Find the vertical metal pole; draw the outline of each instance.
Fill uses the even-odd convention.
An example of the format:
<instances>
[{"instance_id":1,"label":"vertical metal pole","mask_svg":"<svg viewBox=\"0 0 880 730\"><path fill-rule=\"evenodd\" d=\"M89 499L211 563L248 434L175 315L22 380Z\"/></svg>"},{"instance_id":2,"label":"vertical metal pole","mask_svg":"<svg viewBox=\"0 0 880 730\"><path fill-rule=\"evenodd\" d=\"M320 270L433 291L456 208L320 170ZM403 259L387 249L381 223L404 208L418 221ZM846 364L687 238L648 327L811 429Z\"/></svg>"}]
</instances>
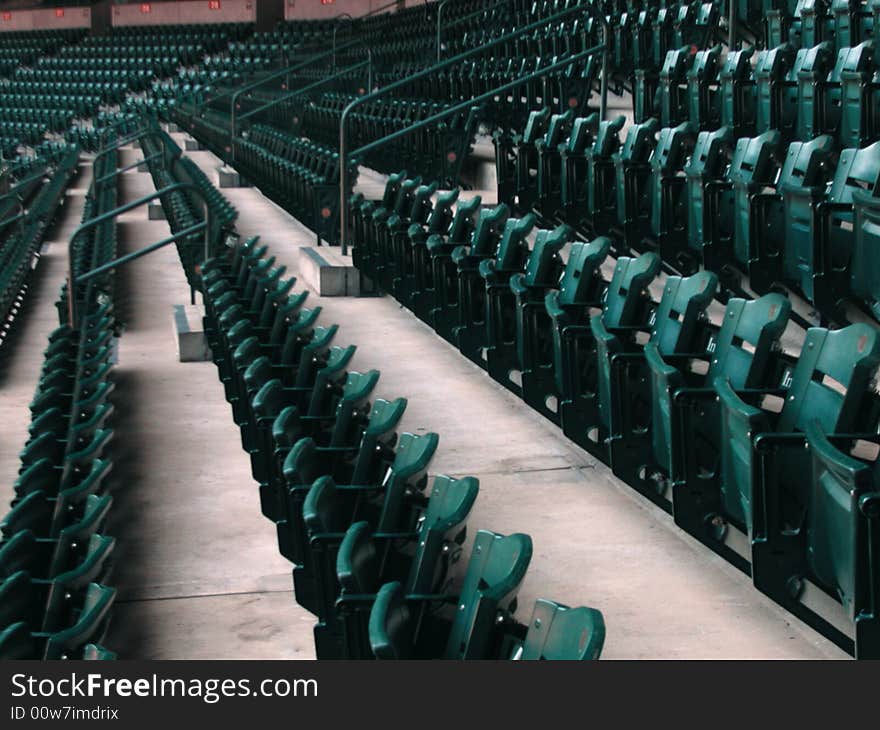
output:
<instances>
[{"instance_id":1,"label":"vertical metal pole","mask_svg":"<svg viewBox=\"0 0 880 730\"><path fill-rule=\"evenodd\" d=\"M367 93L372 93L373 89L373 56L371 47L368 46L366 50L367 50L368 62L368 82Z\"/></svg>"},{"instance_id":2,"label":"vertical metal pole","mask_svg":"<svg viewBox=\"0 0 880 730\"><path fill-rule=\"evenodd\" d=\"M75 330L76 328L76 314L77 316L74 287L74 246L77 237L75 234L68 245L68 275L67 280L68 312L68 326Z\"/></svg>"},{"instance_id":3,"label":"vertical metal pole","mask_svg":"<svg viewBox=\"0 0 880 730\"><path fill-rule=\"evenodd\" d=\"M16 193L16 203L17 201L20 216L19 221L19 234L23 240L24 236L26 213L24 202L23 193Z\"/></svg>"},{"instance_id":4,"label":"vertical metal pole","mask_svg":"<svg viewBox=\"0 0 880 730\"><path fill-rule=\"evenodd\" d=\"M337 47L337 32L339 28L338 22L333 28L332 41L332 69L335 73L337 66L337 55L336 51ZM341 20L342 18L346 18L351 21L355 19L348 13L342 13L334 17L334 20Z\"/></svg>"},{"instance_id":5,"label":"vertical metal pole","mask_svg":"<svg viewBox=\"0 0 880 730\"><path fill-rule=\"evenodd\" d=\"M213 217L207 201L203 196L201 200L203 211L203 215L205 222L204 253L204 259L202 267L203 269L205 263L210 257L210 252L211 232L213 221Z\"/></svg>"},{"instance_id":6,"label":"vertical metal pole","mask_svg":"<svg viewBox=\"0 0 880 730\"><path fill-rule=\"evenodd\" d=\"M340 121L339 156L340 169L339 173L340 183L339 215L340 221L340 238L341 252L344 257L348 254L348 202L346 193L348 185L347 164L347 122L349 107L346 107L341 116Z\"/></svg>"},{"instance_id":7,"label":"vertical metal pole","mask_svg":"<svg viewBox=\"0 0 880 730\"><path fill-rule=\"evenodd\" d=\"M236 109L238 97L242 90L239 90L233 94L230 112L230 137L229 141L230 153L230 158L231 164L235 164L235 147L234 140L236 132Z\"/></svg>"},{"instance_id":8,"label":"vertical metal pole","mask_svg":"<svg viewBox=\"0 0 880 730\"><path fill-rule=\"evenodd\" d=\"M729 51L731 52L735 50L736 38L736 27L737 23L736 12L736 0L729 0L729 16L728 20L729 26L729 37L728 41Z\"/></svg>"},{"instance_id":9,"label":"vertical metal pole","mask_svg":"<svg viewBox=\"0 0 880 730\"><path fill-rule=\"evenodd\" d=\"M603 43L605 47L602 56L602 61L600 91L600 110L599 108L600 121L606 120L607 116L608 72L609 74L609 52L611 41L611 36L610 26L607 22L603 24Z\"/></svg>"},{"instance_id":10,"label":"vertical metal pole","mask_svg":"<svg viewBox=\"0 0 880 730\"><path fill-rule=\"evenodd\" d=\"M442 58L441 41L442 12L445 6L450 0L442 0L439 4L437 12L436 33L436 60L439 64Z\"/></svg>"}]
</instances>

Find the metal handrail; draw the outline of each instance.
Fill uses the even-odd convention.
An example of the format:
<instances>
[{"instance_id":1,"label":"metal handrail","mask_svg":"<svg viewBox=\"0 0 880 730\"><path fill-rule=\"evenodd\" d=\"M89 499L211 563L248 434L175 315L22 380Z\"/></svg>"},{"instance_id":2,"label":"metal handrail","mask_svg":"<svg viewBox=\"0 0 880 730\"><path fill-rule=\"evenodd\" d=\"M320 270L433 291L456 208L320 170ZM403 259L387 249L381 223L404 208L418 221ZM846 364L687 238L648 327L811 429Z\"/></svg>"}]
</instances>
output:
<instances>
[{"instance_id":1,"label":"metal handrail","mask_svg":"<svg viewBox=\"0 0 880 730\"><path fill-rule=\"evenodd\" d=\"M295 90L264 104L240 116L233 115L230 120L230 138L229 143L230 163L234 165L236 158L234 140L236 136L237 122L294 97L298 96L339 77L345 75L351 71L363 66L369 64L370 87L372 83L372 53L368 49L370 56L368 61L360 62L333 75L319 80L299 89Z\"/></svg>"},{"instance_id":2,"label":"metal handrail","mask_svg":"<svg viewBox=\"0 0 880 730\"><path fill-rule=\"evenodd\" d=\"M336 53L335 49L312 57L307 61L299 63L276 72L260 80L251 83L237 89L233 92L230 107L231 128L235 128L237 101L240 95L280 76L309 65ZM349 48L362 42L358 39L356 39L343 44L342 48Z\"/></svg>"},{"instance_id":3,"label":"metal handrail","mask_svg":"<svg viewBox=\"0 0 880 730\"><path fill-rule=\"evenodd\" d=\"M24 230L25 221L28 211L24 205L23 197L19 193L15 193L16 201L18 205L18 213L15 215L0 221L0 230L5 230L6 227L17 221L19 222L19 234L22 234ZM5 194L4 198L9 197L10 194Z\"/></svg>"},{"instance_id":4,"label":"metal handrail","mask_svg":"<svg viewBox=\"0 0 880 730\"><path fill-rule=\"evenodd\" d=\"M388 8L393 6L397 6L399 0L392 0L388 3L372 10L357 19L362 19L366 18L371 17L378 14L382 11Z\"/></svg>"},{"instance_id":5,"label":"metal handrail","mask_svg":"<svg viewBox=\"0 0 880 730\"><path fill-rule=\"evenodd\" d=\"M15 185L9 189L6 193L0 195L0 201L5 200L5 199L14 195L18 195L18 190L26 184L40 178L46 178L52 174L53 170L49 167L41 173L35 174L21 180L17 181Z\"/></svg>"},{"instance_id":6,"label":"metal handrail","mask_svg":"<svg viewBox=\"0 0 880 730\"><path fill-rule=\"evenodd\" d=\"M362 61L345 68L332 76L326 77L304 87L289 92L270 101L263 104L258 107L238 116L233 121L233 125L237 121L245 119L292 98L305 93L317 87L346 75L365 66L369 67L369 75L368 88L372 88L372 54L371 49L367 49L369 56L368 60ZM234 138L236 135L236 128L231 125L230 132L230 136Z\"/></svg>"},{"instance_id":7,"label":"metal handrail","mask_svg":"<svg viewBox=\"0 0 880 730\"><path fill-rule=\"evenodd\" d=\"M445 7L452 0L441 0L438 6L436 22L436 60L438 64L442 59L442 46L441 42L442 20L443 11ZM479 9L463 16L452 20L451 25L482 15L487 12L504 5L508 5L511 0L500 0L488 7Z\"/></svg>"},{"instance_id":8,"label":"metal handrail","mask_svg":"<svg viewBox=\"0 0 880 730\"><path fill-rule=\"evenodd\" d=\"M351 151L348 155L357 156L369 152L388 143L468 109L499 94L513 89L547 73L564 68L569 65L577 62L604 50L604 44L594 47L578 53L516 79L496 87L492 90L447 108L442 111L418 121L407 127L400 129Z\"/></svg>"},{"instance_id":9,"label":"metal handrail","mask_svg":"<svg viewBox=\"0 0 880 730\"><path fill-rule=\"evenodd\" d=\"M327 51L311 56L307 59L285 67L259 79L254 80L236 88L226 90L211 97L196 105L198 109L210 103L231 95L235 98L242 93L258 87L268 82L289 74L293 71L295 71L332 56L334 51ZM342 50L355 45L361 43L360 39L355 39L345 43L336 50Z\"/></svg>"},{"instance_id":10,"label":"metal handrail","mask_svg":"<svg viewBox=\"0 0 880 730\"><path fill-rule=\"evenodd\" d=\"M124 145L138 140L145 137L158 135L163 148L163 154L167 155L167 149L166 140L160 129L153 122L147 126L141 128L135 132L117 139L113 144L106 146L100 150L92 160L93 170L99 159Z\"/></svg>"},{"instance_id":11,"label":"metal handrail","mask_svg":"<svg viewBox=\"0 0 880 730\"><path fill-rule=\"evenodd\" d=\"M478 96L450 107L415 123L353 150L349 155L354 156L366 153L418 130L427 127L470 108L501 93L511 90L553 71L561 69L571 64L606 50L606 44L601 44L592 48L585 50L526 75L508 82ZM340 239L343 255L347 255L347 238L348 234L347 215L347 202L348 170L346 165L340 165Z\"/></svg>"},{"instance_id":12,"label":"metal handrail","mask_svg":"<svg viewBox=\"0 0 880 730\"><path fill-rule=\"evenodd\" d=\"M94 179L93 184L97 185L97 184L126 172L140 165L151 161L160 157L164 157L164 152L156 152L149 156L138 160L123 167L112 171Z\"/></svg>"},{"instance_id":13,"label":"metal handrail","mask_svg":"<svg viewBox=\"0 0 880 730\"><path fill-rule=\"evenodd\" d=\"M137 119L127 118L123 118L106 127L104 127L101 133L101 140L103 141L108 134L119 127L133 122L137 122Z\"/></svg>"},{"instance_id":14,"label":"metal handrail","mask_svg":"<svg viewBox=\"0 0 880 730\"><path fill-rule=\"evenodd\" d=\"M608 51L610 47L611 32L609 20L595 9L591 2L584 6L575 6L512 31L482 45L464 52L385 86L369 94L352 100L343 111L340 119L339 138L340 188L340 235L343 256L347 254L348 212L344 183L347 187L347 167L348 163L347 142L347 121L353 110L358 106L381 97L395 90L463 61L481 54L487 50L507 42L576 13L587 13L601 21L603 28L603 43L595 48L603 50L602 77L600 89L600 120L605 118L607 102ZM566 59L563 65L571 64L573 56ZM547 73L546 67L539 73Z\"/></svg>"},{"instance_id":15,"label":"metal handrail","mask_svg":"<svg viewBox=\"0 0 880 730\"><path fill-rule=\"evenodd\" d=\"M132 261L204 228L205 232L205 259L210 258L210 232L214 221L213 214L205 194L194 182L179 182L167 186L150 194L115 208L80 224L73 233L68 244L68 273L67 277L68 323L75 330L78 323L77 300L74 284L84 281L100 273ZM204 221L181 231L166 239L106 263L74 278L74 245L77 239L83 232L133 209L178 190L188 190L195 193L202 200Z\"/></svg>"}]
</instances>

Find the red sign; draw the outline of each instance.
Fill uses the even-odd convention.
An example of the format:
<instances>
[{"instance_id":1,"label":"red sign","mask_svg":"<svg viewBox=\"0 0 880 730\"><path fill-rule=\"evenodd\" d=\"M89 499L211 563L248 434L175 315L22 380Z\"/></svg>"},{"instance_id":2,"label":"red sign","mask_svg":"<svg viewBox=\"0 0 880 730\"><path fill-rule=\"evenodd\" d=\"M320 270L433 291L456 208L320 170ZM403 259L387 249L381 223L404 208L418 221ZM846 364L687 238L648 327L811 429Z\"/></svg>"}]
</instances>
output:
<instances>
[{"instance_id":1,"label":"red sign","mask_svg":"<svg viewBox=\"0 0 880 730\"><path fill-rule=\"evenodd\" d=\"M321 5L330 5L334 3L334 0L321 0Z\"/></svg>"},{"instance_id":2,"label":"red sign","mask_svg":"<svg viewBox=\"0 0 880 730\"><path fill-rule=\"evenodd\" d=\"M64 9L62 8L56 8L54 12L55 16L56 17L60 18L64 17Z\"/></svg>"},{"instance_id":3,"label":"red sign","mask_svg":"<svg viewBox=\"0 0 880 730\"><path fill-rule=\"evenodd\" d=\"M209 10L221 10L221 4L220 0L208 0L208 6Z\"/></svg>"},{"instance_id":4,"label":"red sign","mask_svg":"<svg viewBox=\"0 0 880 730\"><path fill-rule=\"evenodd\" d=\"M147 14L151 13L151 3L142 3L140 6L140 12L143 14Z\"/></svg>"},{"instance_id":5,"label":"red sign","mask_svg":"<svg viewBox=\"0 0 880 730\"><path fill-rule=\"evenodd\" d=\"M12 19L12 13L10 12L4 12L3 11L2 16L3 21L8 21Z\"/></svg>"}]
</instances>

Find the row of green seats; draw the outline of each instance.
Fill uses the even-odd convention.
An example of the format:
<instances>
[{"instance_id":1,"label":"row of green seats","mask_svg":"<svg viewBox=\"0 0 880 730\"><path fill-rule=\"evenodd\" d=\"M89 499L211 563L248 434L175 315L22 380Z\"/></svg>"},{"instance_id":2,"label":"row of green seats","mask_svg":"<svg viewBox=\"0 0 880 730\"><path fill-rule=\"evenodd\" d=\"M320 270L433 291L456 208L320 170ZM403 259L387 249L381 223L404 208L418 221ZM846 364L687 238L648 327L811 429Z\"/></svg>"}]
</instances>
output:
<instances>
[{"instance_id":1,"label":"row of green seats","mask_svg":"<svg viewBox=\"0 0 880 730\"><path fill-rule=\"evenodd\" d=\"M113 659L115 654L99 646L109 622L116 591L107 585L115 540L103 533L112 501L108 483L113 461L107 456L113 432L109 425L114 408L110 398L114 388L110 375L115 357L112 287L107 274L69 290L65 287L58 305L61 325L50 334L37 390L30 407L32 419L27 442L21 454L21 465L12 508L0 524L0 657L7 659ZM79 237L73 250L74 273L82 273L116 255L116 226L110 221ZM115 185L91 185L82 214L86 221L115 206ZM75 329L66 318L68 296L76 297L81 318ZM116 168L116 154L105 155L95 168L96 178Z\"/></svg>"},{"instance_id":2,"label":"row of green seats","mask_svg":"<svg viewBox=\"0 0 880 730\"><path fill-rule=\"evenodd\" d=\"M53 222L62 202L65 189L76 168L79 149L75 146L59 145L40 148L37 156L15 166L15 175L8 183L8 192L0 196L0 342L6 339L14 319L19 312L26 297L29 276L38 263L40 248L46 234ZM19 217L19 203L22 209Z\"/></svg>"},{"instance_id":3,"label":"row of green seats","mask_svg":"<svg viewBox=\"0 0 880 730\"><path fill-rule=\"evenodd\" d=\"M877 515L873 460L856 447L876 440L880 401L871 385L880 364L880 339L876 326L854 324L839 330L809 328L797 353L781 349L792 306L782 294L772 292L752 301L731 297L724 308L715 302L719 277L705 269L687 277L661 274L661 258L654 252L608 259L614 244L607 236L579 242L570 226L539 230L534 213L515 219L506 204L481 208L479 198L459 202L460 191L438 192L435 186L401 174L390 177L383 200L352 199L354 260L361 272L412 310L502 384L563 429L567 436L610 466L616 475L673 515L677 524L752 576L755 586L861 659L880 655L873 592L880 581L872 540ZM833 599L837 607L820 607L808 598L817 591Z\"/></svg>"},{"instance_id":4,"label":"row of green seats","mask_svg":"<svg viewBox=\"0 0 880 730\"><path fill-rule=\"evenodd\" d=\"M474 478L428 477L427 470L438 443L437 434L396 434L407 400L371 400L380 373L348 370L356 348L332 345L339 327L319 325L320 308L306 309L306 292L292 293L295 282L255 238L231 247L204 267L205 325L213 357L252 464L263 514L276 523L280 550L293 564L295 599L318 618L315 635L318 658L452 658L597 659L604 641L604 624L598 611L539 601L528 625L519 624L512 616L517 591L533 553L529 536L478 532L472 544L461 593L449 593L446 554L462 554L465 522L480 486Z\"/></svg>"},{"instance_id":5,"label":"row of green seats","mask_svg":"<svg viewBox=\"0 0 880 730\"><path fill-rule=\"evenodd\" d=\"M737 295L747 288L762 295L783 284L800 293L829 321L845 322L847 304L857 303L876 316L880 313L880 272L875 261L876 223L880 218L880 143L838 150L834 137L824 135L786 145L784 136L777 130L739 139L731 126L701 132L690 121L662 129L655 119L630 126L622 139L623 117L599 123L596 117L576 117L572 114L554 115L547 109L532 114L521 135L495 135L499 198L520 215L534 212L545 225L567 223L588 237L611 236L618 252L656 250L668 265L687 274L702 266L721 275L724 287Z\"/></svg>"},{"instance_id":6,"label":"row of green seats","mask_svg":"<svg viewBox=\"0 0 880 730\"><path fill-rule=\"evenodd\" d=\"M173 233L177 234L203 221L211 226L208 235L210 240L209 249L213 252L222 246L227 236L234 227L238 212L211 183L198 166L190 159L182 156L180 149L167 133L156 128L153 134L146 135L141 140L141 146L156 189L179 183L194 185L199 192L180 190L164 196L160 199L165 216ZM199 269L205 259L205 232L197 232L177 242L177 250L188 281L193 290L200 288ZM207 205L209 221L205 219ZM153 158L161 152L161 156Z\"/></svg>"}]
</instances>

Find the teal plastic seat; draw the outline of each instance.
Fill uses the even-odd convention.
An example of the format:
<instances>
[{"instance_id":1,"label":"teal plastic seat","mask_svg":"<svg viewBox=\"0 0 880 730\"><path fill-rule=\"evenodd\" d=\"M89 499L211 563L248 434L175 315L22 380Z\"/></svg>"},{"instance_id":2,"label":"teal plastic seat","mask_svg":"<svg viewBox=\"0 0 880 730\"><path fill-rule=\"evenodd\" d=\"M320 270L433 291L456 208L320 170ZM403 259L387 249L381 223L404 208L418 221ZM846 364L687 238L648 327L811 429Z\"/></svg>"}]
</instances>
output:
<instances>
[{"instance_id":1,"label":"teal plastic seat","mask_svg":"<svg viewBox=\"0 0 880 730\"><path fill-rule=\"evenodd\" d=\"M807 424L816 421L825 434L870 432L875 418L868 388L880 362L880 337L874 328L863 324L855 324L836 331L814 328L809 329L778 414L761 408L749 391L735 391L727 378L715 378L714 387L720 402L721 447L718 483L720 506L716 525L732 522L752 538L752 571L757 586L769 592L784 592L783 588L763 576L765 562L773 563L772 551L792 533L803 528L806 489L811 482L803 462L803 433Z\"/></svg>"},{"instance_id":2,"label":"teal plastic seat","mask_svg":"<svg viewBox=\"0 0 880 730\"><path fill-rule=\"evenodd\" d=\"M592 322L598 315L592 315L577 324L565 324L558 341L558 347L554 346L557 386L562 398L560 406L561 422L565 435L600 458L609 459L605 445L597 447L597 441L591 438L591 431L597 428L603 375L597 370L600 365ZM635 332L638 328L647 326L654 306L647 289L660 271L661 260L655 253L649 252L635 258L621 257L617 261L612 279L607 288L602 305L603 327L610 331L623 328ZM558 324L561 320L548 302L548 311Z\"/></svg>"},{"instance_id":3,"label":"teal plastic seat","mask_svg":"<svg viewBox=\"0 0 880 730\"><path fill-rule=\"evenodd\" d=\"M563 332L568 325L580 323L586 316L590 306L598 307L605 285L601 275L601 267L611 249L611 240L605 236L586 243L576 241L570 245L567 259L556 288L548 288L543 297L536 300L532 297L522 303L517 311L517 357L521 368L522 396L526 403L556 423L560 423L559 403L562 394L557 386L555 365L558 353L562 352Z\"/></svg>"},{"instance_id":4,"label":"teal plastic seat","mask_svg":"<svg viewBox=\"0 0 880 730\"><path fill-rule=\"evenodd\" d=\"M518 338L525 307L538 303L542 304L546 290L555 286L563 269L560 251L573 238L574 232L568 225L562 225L552 230L541 229L535 235L533 245L524 262L520 260L514 263L499 259L487 261L481 272L484 276L486 288L486 336L487 348L486 357L488 373L497 381L517 394L521 394L521 386L511 379L512 372L521 370L517 349Z\"/></svg>"},{"instance_id":5,"label":"teal plastic seat","mask_svg":"<svg viewBox=\"0 0 880 730\"><path fill-rule=\"evenodd\" d=\"M774 388L781 378L784 363L778 356L780 338L788 322L791 304L783 295L769 294L756 300L731 299L726 306L721 327L702 356L669 354L664 356L654 341L645 344L645 357L651 379L651 463L645 466L652 478L671 487L674 513L679 526L687 523L691 497L704 471L715 470L720 447L713 384L717 378L728 378L735 389ZM694 405L690 414L701 413L697 421L688 421L689 429L684 431L680 408L698 400L699 408ZM705 370L693 367L696 360L705 362Z\"/></svg>"},{"instance_id":6,"label":"teal plastic seat","mask_svg":"<svg viewBox=\"0 0 880 730\"><path fill-rule=\"evenodd\" d=\"M447 579L448 571L459 551L465 533L463 525L477 496L479 485L476 479L468 477L459 480L439 475L434 479L426 509L419 519L417 530L408 541L395 534L375 532L367 521L351 524L340 544L336 562L336 575L340 590L336 608L342 622L343 658L356 659L372 658L368 633L368 618L378 590L385 582L397 579L401 581L407 594L435 594L440 592ZM415 546L412 555L400 546Z\"/></svg>"},{"instance_id":7,"label":"teal plastic seat","mask_svg":"<svg viewBox=\"0 0 880 730\"><path fill-rule=\"evenodd\" d=\"M544 599L537 599L531 617L527 625L528 632L521 645L511 658L521 660L596 660L600 657L605 638L605 625L602 613L595 609L584 607L572 608Z\"/></svg>"},{"instance_id":8,"label":"teal plastic seat","mask_svg":"<svg viewBox=\"0 0 880 730\"><path fill-rule=\"evenodd\" d=\"M408 598L399 582L388 583L379 590L370 614L369 625L370 644L377 659L439 658L456 659L485 659L497 657L506 622L511 620L511 606L515 604L516 591L525 574L532 555L531 539L522 533L505 536L482 530L476 535L462 589L457 599L455 614L449 626L445 648L440 649L438 636L425 628L425 623L416 620L425 609L425 599L418 597Z\"/></svg>"},{"instance_id":9,"label":"teal plastic seat","mask_svg":"<svg viewBox=\"0 0 880 730\"><path fill-rule=\"evenodd\" d=\"M871 659L880 656L877 607L875 599L880 570L875 550L877 525L880 509L877 475L877 462L854 457L844 450L852 439L836 438L825 433L816 420L805 424L806 439L811 458L812 481L809 487L804 545L797 556L802 563L792 573L792 577L806 577L824 587L839 601L854 630L853 652L856 658Z\"/></svg>"}]
</instances>

